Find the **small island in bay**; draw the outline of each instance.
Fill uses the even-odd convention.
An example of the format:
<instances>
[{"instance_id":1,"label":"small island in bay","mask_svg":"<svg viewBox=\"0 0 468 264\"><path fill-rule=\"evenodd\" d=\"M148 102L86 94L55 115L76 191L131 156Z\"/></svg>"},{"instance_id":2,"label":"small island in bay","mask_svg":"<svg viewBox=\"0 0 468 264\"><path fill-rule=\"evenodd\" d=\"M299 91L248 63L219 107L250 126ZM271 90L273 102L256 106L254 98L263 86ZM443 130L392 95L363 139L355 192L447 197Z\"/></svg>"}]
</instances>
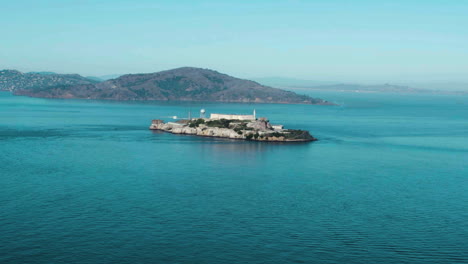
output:
<instances>
[{"instance_id":1,"label":"small island in bay","mask_svg":"<svg viewBox=\"0 0 468 264\"><path fill-rule=\"evenodd\" d=\"M205 110L202 109L200 118L192 118L165 123L162 119L154 119L149 128L152 130L158 130L176 134L183 134L210 137L214 137L257 141L278 142L308 142L317 140L309 132L304 130L286 129L281 125L272 125L266 117L257 118L255 110L252 115L222 114L211 114L209 118L204 118Z\"/></svg>"}]
</instances>

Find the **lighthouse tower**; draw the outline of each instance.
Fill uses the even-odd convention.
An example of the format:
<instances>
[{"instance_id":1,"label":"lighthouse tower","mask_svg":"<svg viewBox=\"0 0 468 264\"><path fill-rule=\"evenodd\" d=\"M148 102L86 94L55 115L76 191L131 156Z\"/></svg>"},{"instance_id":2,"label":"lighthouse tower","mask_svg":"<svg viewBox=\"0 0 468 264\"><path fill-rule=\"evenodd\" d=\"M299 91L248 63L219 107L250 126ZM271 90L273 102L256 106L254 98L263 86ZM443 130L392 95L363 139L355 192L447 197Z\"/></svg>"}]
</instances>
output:
<instances>
[{"instance_id":1,"label":"lighthouse tower","mask_svg":"<svg viewBox=\"0 0 468 264\"><path fill-rule=\"evenodd\" d=\"M256 120L256 111L254 108L253 113L254 120Z\"/></svg>"}]
</instances>

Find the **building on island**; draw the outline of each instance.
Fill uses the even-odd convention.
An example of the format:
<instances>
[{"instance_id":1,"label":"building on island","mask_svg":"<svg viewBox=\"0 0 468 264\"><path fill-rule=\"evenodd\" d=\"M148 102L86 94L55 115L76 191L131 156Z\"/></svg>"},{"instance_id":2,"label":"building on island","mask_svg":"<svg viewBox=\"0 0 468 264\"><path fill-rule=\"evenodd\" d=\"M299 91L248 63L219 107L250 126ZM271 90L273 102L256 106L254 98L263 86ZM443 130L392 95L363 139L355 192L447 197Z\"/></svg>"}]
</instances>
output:
<instances>
[{"instance_id":1,"label":"building on island","mask_svg":"<svg viewBox=\"0 0 468 264\"><path fill-rule=\"evenodd\" d=\"M284 128L284 126L282 125L272 125L272 128L275 130L283 130Z\"/></svg>"},{"instance_id":2,"label":"building on island","mask_svg":"<svg viewBox=\"0 0 468 264\"><path fill-rule=\"evenodd\" d=\"M227 114L218 114L214 113L210 114L210 119L217 119L238 120L256 120L256 112L254 109L252 115L245 115Z\"/></svg>"}]
</instances>

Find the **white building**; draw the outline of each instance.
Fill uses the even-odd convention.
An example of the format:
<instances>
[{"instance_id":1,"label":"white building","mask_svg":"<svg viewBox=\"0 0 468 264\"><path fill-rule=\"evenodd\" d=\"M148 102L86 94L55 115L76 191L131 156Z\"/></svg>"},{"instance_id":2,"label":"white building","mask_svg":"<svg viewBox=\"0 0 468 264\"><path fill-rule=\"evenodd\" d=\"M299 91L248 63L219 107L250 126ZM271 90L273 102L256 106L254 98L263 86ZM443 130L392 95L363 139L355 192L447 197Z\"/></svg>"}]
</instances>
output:
<instances>
[{"instance_id":1,"label":"white building","mask_svg":"<svg viewBox=\"0 0 468 264\"><path fill-rule=\"evenodd\" d=\"M272 125L272 128L275 130L283 130L284 126L282 125Z\"/></svg>"},{"instance_id":2,"label":"white building","mask_svg":"<svg viewBox=\"0 0 468 264\"><path fill-rule=\"evenodd\" d=\"M221 119L234 120L256 120L256 111L254 110L252 115L245 115L227 114L218 114L214 113L210 114L210 119L217 119L217 120Z\"/></svg>"}]
</instances>

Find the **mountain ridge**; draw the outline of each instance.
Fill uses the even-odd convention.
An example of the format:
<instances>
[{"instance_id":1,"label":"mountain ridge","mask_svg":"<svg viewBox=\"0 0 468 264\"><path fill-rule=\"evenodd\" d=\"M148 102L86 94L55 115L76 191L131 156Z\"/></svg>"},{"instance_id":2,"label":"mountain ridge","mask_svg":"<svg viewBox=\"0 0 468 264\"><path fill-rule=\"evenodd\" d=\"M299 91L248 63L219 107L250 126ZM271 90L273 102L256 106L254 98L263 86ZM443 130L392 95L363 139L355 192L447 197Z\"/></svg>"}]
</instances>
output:
<instances>
[{"instance_id":1,"label":"mountain ridge","mask_svg":"<svg viewBox=\"0 0 468 264\"><path fill-rule=\"evenodd\" d=\"M283 90L262 85L253 81L241 79L209 69L190 67L181 67L179 68L151 73L126 74L114 79L96 83L72 85L61 85L45 87L37 87L30 89L19 89L14 91L15 94L35 97L58 98L97 99L120 100L144 100L167 101L202 101L256 103L286 103L309 104L333 104L324 100L310 97Z\"/></svg>"},{"instance_id":2,"label":"mountain ridge","mask_svg":"<svg viewBox=\"0 0 468 264\"><path fill-rule=\"evenodd\" d=\"M341 83L331 85L309 86L296 86L288 87L294 90L324 91L349 92L378 93L386 93L384 92L393 93L408 94L412 93L416 94L446 94L463 95L468 94L468 91L448 90L437 90L418 88L412 87L407 85L393 84L385 83L387 84L370 84L362 85L364 84Z\"/></svg>"},{"instance_id":3,"label":"mountain ridge","mask_svg":"<svg viewBox=\"0 0 468 264\"><path fill-rule=\"evenodd\" d=\"M51 72L32 72L24 73L17 70L6 69L0 71L0 90L13 92L17 90L26 89L32 89L42 87L47 87L63 85L90 84L97 82L77 74L59 74Z\"/></svg>"}]
</instances>

